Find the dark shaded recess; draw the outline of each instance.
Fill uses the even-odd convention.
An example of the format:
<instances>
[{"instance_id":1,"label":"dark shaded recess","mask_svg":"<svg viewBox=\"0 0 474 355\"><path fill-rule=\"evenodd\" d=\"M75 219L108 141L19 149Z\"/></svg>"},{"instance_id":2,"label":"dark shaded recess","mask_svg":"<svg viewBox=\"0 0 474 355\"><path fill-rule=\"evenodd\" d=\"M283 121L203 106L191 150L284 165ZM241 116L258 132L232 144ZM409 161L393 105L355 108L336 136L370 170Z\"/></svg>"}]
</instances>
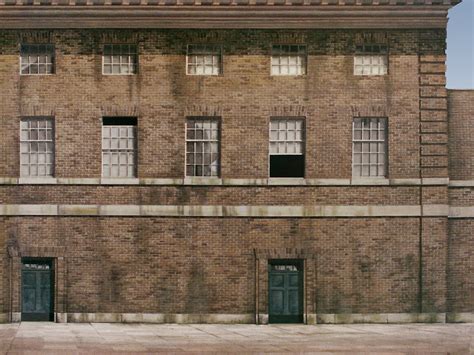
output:
<instances>
[{"instance_id":1,"label":"dark shaded recess","mask_svg":"<svg viewBox=\"0 0 474 355\"><path fill-rule=\"evenodd\" d=\"M305 163L304 159L304 155L271 155L270 158L270 177L304 177L304 167Z\"/></svg>"},{"instance_id":2,"label":"dark shaded recess","mask_svg":"<svg viewBox=\"0 0 474 355\"><path fill-rule=\"evenodd\" d=\"M107 126L108 125L136 125L137 123L137 118L135 117L103 117L103 125Z\"/></svg>"}]
</instances>

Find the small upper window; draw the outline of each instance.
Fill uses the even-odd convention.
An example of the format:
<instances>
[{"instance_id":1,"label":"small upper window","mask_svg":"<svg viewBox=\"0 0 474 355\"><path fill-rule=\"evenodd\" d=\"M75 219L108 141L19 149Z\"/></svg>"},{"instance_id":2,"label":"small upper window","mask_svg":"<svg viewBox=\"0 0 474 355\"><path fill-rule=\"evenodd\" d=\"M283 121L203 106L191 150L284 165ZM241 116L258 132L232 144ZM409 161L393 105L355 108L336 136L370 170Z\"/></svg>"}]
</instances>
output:
<instances>
[{"instance_id":1,"label":"small upper window","mask_svg":"<svg viewBox=\"0 0 474 355\"><path fill-rule=\"evenodd\" d=\"M306 75L306 57L307 57L305 45L272 45L271 70L271 75Z\"/></svg>"},{"instance_id":2,"label":"small upper window","mask_svg":"<svg viewBox=\"0 0 474 355\"><path fill-rule=\"evenodd\" d=\"M47 117L30 117L21 119L20 146L20 162L21 168L20 175L23 177L49 177L53 176L54 170L54 131L53 118Z\"/></svg>"},{"instance_id":3,"label":"small upper window","mask_svg":"<svg viewBox=\"0 0 474 355\"><path fill-rule=\"evenodd\" d=\"M356 48L356 53L354 59L354 75L370 76L371 75L386 75L388 72L388 49L387 45L375 45L358 45Z\"/></svg>"},{"instance_id":4,"label":"small upper window","mask_svg":"<svg viewBox=\"0 0 474 355\"><path fill-rule=\"evenodd\" d=\"M304 120L292 118L276 118L270 120L270 145L269 149L270 153L270 177L304 177L305 162L304 155Z\"/></svg>"},{"instance_id":5,"label":"small upper window","mask_svg":"<svg viewBox=\"0 0 474 355\"><path fill-rule=\"evenodd\" d=\"M353 123L353 177L382 177L386 176L387 170L387 122L386 118L354 118Z\"/></svg>"},{"instance_id":6,"label":"small upper window","mask_svg":"<svg viewBox=\"0 0 474 355\"><path fill-rule=\"evenodd\" d=\"M103 62L103 74L108 75L132 75L137 73L138 60L137 49L137 45L121 44L108 44L104 45Z\"/></svg>"},{"instance_id":7,"label":"small upper window","mask_svg":"<svg viewBox=\"0 0 474 355\"><path fill-rule=\"evenodd\" d=\"M199 45L188 45L187 52L187 75L220 75L222 72L222 49L220 45L212 45L203 44Z\"/></svg>"},{"instance_id":8,"label":"small upper window","mask_svg":"<svg viewBox=\"0 0 474 355\"><path fill-rule=\"evenodd\" d=\"M22 44L20 48L20 71L21 75L40 75L53 74L55 69L54 66L54 45L50 44Z\"/></svg>"}]
</instances>

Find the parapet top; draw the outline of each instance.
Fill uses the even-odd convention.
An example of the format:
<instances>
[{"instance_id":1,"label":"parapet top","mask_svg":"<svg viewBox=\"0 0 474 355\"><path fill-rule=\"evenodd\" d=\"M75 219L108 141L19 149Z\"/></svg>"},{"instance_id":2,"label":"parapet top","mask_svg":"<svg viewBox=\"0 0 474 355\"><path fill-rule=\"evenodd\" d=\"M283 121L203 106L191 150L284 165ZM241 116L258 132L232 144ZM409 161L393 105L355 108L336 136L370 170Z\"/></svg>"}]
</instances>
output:
<instances>
[{"instance_id":1,"label":"parapet top","mask_svg":"<svg viewBox=\"0 0 474 355\"><path fill-rule=\"evenodd\" d=\"M163 6L167 7L176 6L231 6L235 5L240 6L364 6L418 6L429 5L454 6L463 0L0 0L0 5L7 6L43 6L47 5L52 6L127 6Z\"/></svg>"}]
</instances>

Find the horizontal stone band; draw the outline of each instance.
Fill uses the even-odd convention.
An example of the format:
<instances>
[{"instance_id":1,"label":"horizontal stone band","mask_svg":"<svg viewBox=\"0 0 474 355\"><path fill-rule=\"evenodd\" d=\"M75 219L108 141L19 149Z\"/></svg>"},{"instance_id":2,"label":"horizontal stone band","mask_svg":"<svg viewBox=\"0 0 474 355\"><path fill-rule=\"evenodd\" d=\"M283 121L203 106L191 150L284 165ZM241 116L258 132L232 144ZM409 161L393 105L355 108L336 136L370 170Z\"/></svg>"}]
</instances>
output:
<instances>
[{"instance_id":1,"label":"horizontal stone band","mask_svg":"<svg viewBox=\"0 0 474 355\"><path fill-rule=\"evenodd\" d=\"M148 217L254 217L269 218L273 217L316 218L345 217L412 217L431 216L448 217L449 209L448 205L426 205L422 207L418 205L384 205L350 206L346 205L336 206L318 205L306 206L220 206L198 205L194 206L162 205L68 205L42 204L29 205L24 204L20 205L0 205L0 215L5 216L125 216Z\"/></svg>"},{"instance_id":2,"label":"horizontal stone band","mask_svg":"<svg viewBox=\"0 0 474 355\"><path fill-rule=\"evenodd\" d=\"M56 321L61 323L72 322L119 323L178 323L183 324L188 323L208 323L213 324L231 323L254 324L256 320L255 314L251 313L245 314L176 314L154 313L56 313ZM306 324L337 324L360 323L462 323L474 323L474 313L465 312L463 313L449 312L451 313L380 313L358 314L306 314ZM16 322L21 322L21 312L14 312L12 313L0 313L0 323L5 323L9 321ZM262 323L267 323L268 319L268 315L260 314L259 321L266 320Z\"/></svg>"},{"instance_id":3,"label":"horizontal stone band","mask_svg":"<svg viewBox=\"0 0 474 355\"><path fill-rule=\"evenodd\" d=\"M188 178L178 178L174 179L170 178L117 178L113 179L89 178L16 178L4 177L0 179L0 185L34 185L38 184L51 185L161 185L172 186L176 185L219 186L408 186L433 185L433 186L450 184L449 179L445 178L403 179L364 178L356 179L320 179L286 178L250 179Z\"/></svg>"}]
</instances>

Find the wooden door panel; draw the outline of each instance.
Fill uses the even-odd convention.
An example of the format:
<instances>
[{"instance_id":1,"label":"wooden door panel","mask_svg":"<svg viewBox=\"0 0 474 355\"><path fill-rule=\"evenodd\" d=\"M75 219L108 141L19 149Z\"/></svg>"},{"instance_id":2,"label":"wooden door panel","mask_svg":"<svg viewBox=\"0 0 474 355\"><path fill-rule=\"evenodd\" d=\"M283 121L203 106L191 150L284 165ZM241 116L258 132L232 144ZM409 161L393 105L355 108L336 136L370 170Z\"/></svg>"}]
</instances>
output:
<instances>
[{"instance_id":1,"label":"wooden door panel","mask_svg":"<svg viewBox=\"0 0 474 355\"><path fill-rule=\"evenodd\" d=\"M303 293L302 272L299 264L287 264L281 263L274 265L270 265L269 278L269 321L272 323L302 322L303 318Z\"/></svg>"},{"instance_id":2,"label":"wooden door panel","mask_svg":"<svg viewBox=\"0 0 474 355\"><path fill-rule=\"evenodd\" d=\"M52 320L53 316L52 281L52 265L51 261L33 261L29 260L23 263L22 276L22 321L43 321Z\"/></svg>"}]
</instances>

